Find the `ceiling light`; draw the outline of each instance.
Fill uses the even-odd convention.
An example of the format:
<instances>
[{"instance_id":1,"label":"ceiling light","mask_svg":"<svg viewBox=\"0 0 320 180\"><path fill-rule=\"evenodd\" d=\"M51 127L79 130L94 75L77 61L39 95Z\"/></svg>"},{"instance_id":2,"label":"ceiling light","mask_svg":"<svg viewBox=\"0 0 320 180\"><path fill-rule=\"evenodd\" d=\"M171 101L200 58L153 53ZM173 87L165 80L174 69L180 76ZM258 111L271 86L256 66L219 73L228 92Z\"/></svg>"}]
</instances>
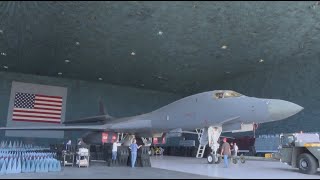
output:
<instances>
[{"instance_id":1,"label":"ceiling light","mask_svg":"<svg viewBox=\"0 0 320 180\"><path fill-rule=\"evenodd\" d=\"M1 52L1 55L6 56L7 54L3 52Z\"/></svg>"},{"instance_id":2,"label":"ceiling light","mask_svg":"<svg viewBox=\"0 0 320 180\"><path fill-rule=\"evenodd\" d=\"M3 33L3 31L4 30L0 29L0 33Z\"/></svg>"},{"instance_id":3,"label":"ceiling light","mask_svg":"<svg viewBox=\"0 0 320 180\"><path fill-rule=\"evenodd\" d=\"M80 42L77 42L74 44L79 45L80 45Z\"/></svg>"},{"instance_id":4,"label":"ceiling light","mask_svg":"<svg viewBox=\"0 0 320 180\"><path fill-rule=\"evenodd\" d=\"M8 69L8 66L3 66L4 69Z\"/></svg>"},{"instance_id":5,"label":"ceiling light","mask_svg":"<svg viewBox=\"0 0 320 180\"><path fill-rule=\"evenodd\" d=\"M229 73L231 72L227 71L224 73L231 74Z\"/></svg>"},{"instance_id":6,"label":"ceiling light","mask_svg":"<svg viewBox=\"0 0 320 180\"><path fill-rule=\"evenodd\" d=\"M259 60L260 64L261 63L265 61L262 59Z\"/></svg>"},{"instance_id":7,"label":"ceiling light","mask_svg":"<svg viewBox=\"0 0 320 180\"><path fill-rule=\"evenodd\" d=\"M227 49L227 47L228 46L224 45L220 48L225 49Z\"/></svg>"},{"instance_id":8,"label":"ceiling light","mask_svg":"<svg viewBox=\"0 0 320 180\"><path fill-rule=\"evenodd\" d=\"M164 32L160 31L159 30L158 35L162 35L163 33Z\"/></svg>"},{"instance_id":9,"label":"ceiling light","mask_svg":"<svg viewBox=\"0 0 320 180\"><path fill-rule=\"evenodd\" d=\"M62 72L58 72L58 75L62 75Z\"/></svg>"},{"instance_id":10,"label":"ceiling light","mask_svg":"<svg viewBox=\"0 0 320 180\"><path fill-rule=\"evenodd\" d=\"M67 59L66 58L65 62L68 63L71 61Z\"/></svg>"},{"instance_id":11,"label":"ceiling light","mask_svg":"<svg viewBox=\"0 0 320 180\"><path fill-rule=\"evenodd\" d=\"M135 52L131 52L131 55L134 56L135 54Z\"/></svg>"},{"instance_id":12,"label":"ceiling light","mask_svg":"<svg viewBox=\"0 0 320 180\"><path fill-rule=\"evenodd\" d=\"M98 78L99 81L100 79L100 81L104 79L100 78L102 77Z\"/></svg>"}]
</instances>

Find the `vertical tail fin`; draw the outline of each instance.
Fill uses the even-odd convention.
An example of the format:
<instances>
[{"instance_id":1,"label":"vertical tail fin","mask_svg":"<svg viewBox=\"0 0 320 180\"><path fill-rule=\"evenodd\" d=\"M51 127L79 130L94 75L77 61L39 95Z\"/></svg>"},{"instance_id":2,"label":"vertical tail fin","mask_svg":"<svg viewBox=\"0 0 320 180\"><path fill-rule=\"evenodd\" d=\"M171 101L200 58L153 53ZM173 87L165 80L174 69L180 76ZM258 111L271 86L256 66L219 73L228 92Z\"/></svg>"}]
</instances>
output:
<instances>
[{"instance_id":1,"label":"vertical tail fin","mask_svg":"<svg viewBox=\"0 0 320 180\"><path fill-rule=\"evenodd\" d=\"M105 106L103 102L101 97L100 96L99 103L99 111L100 115L106 115L107 113L106 108L105 110Z\"/></svg>"},{"instance_id":2,"label":"vertical tail fin","mask_svg":"<svg viewBox=\"0 0 320 180\"><path fill-rule=\"evenodd\" d=\"M112 118L112 116L110 116L106 109L102 99L102 97L100 97L99 102L99 111L100 115L105 115L109 117L110 118Z\"/></svg>"}]
</instances>

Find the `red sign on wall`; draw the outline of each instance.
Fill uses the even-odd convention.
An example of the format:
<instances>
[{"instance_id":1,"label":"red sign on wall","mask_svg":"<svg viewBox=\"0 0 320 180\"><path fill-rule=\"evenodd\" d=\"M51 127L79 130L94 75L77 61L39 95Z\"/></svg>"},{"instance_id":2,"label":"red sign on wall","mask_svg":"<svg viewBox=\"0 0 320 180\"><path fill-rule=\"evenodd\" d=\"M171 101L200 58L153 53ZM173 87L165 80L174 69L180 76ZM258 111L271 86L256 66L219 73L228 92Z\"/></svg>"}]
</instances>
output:
<instances>
[{"instance_id":1,"label":"red sign on wall","mask_svg":"<svg viewBox=\"0 0 320 180\"><path fill-rule=\"evenodd\" d=\"M103 132L102 135L102 143L107 143L108 139L108 133L107 132Z\"/></svg>"},{"instance_id":2,"label":"red sign on wall","mask_svg":"<svg viewBox=\"0 0 320 180\"><path fill-rule=\"evenodd\" d=\"M158 138L153 138L153 144L158 144Z\"/></svg>"}]
</instances>

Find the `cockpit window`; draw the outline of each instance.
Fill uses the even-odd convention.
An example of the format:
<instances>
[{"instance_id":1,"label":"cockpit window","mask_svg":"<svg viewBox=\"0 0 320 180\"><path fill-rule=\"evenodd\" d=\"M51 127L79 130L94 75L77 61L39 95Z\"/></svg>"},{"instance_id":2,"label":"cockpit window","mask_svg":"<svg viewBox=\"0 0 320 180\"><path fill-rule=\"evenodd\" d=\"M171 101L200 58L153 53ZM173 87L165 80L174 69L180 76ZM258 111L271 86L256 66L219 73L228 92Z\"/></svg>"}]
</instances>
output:
<instances>
[{"instance_id":1,"label":"cockpit window","mask_svg":"<svg viewBox=\"0 0 320 180\"><path fill-rule=\"evenodd\" d=\"M218 99L223 98L223 94L225 93L222 92L217 92L219 93L215 93L216 98Z\"/></svg>"},{"instance_id":2,"label":"cockpit window","mask_svg":"<svg viewBox=\"0 0 320 180\"><path fill-rule=\"evenodd\" d=\"M224 94L224 98L231 97L239 97L242 95L238 93L233 91L226 91Z\"/></svg>"},{"instance_id":3,"label":"cockpit window","mask_svg":"<svg viewBox=\"0 0 320 180\"><path fill-rule=\"evenodd\" d=\"M242 94L232 91L218 91L220 92L215 92L214 94L214 98L219 99L223 98L238 97L242 96Z\"/></svg>"}]
</instances>

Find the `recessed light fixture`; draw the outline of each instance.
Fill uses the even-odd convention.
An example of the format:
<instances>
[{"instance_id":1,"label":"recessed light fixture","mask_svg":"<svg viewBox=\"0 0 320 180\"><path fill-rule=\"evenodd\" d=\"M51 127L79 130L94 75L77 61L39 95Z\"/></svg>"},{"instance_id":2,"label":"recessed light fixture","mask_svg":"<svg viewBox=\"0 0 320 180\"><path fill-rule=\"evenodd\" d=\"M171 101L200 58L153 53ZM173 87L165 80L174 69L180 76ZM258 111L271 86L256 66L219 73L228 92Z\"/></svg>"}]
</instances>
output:
<instances>
[{"instance_id":1,"label":"recessed light fixture","mask_svg":"<svg viewBox=\"0 0 320 180\"><path fill-rule=\"evenodd\" d=\"M131 55L134 56L135 54L135 52L131 52Z\"/></svg>"},{"instance_id":2,"label":"recessed light fixture","mask_svg":"<svg viewBox=\"0 0 320 180\"><path fill-rule=\"evenodd\" d=\"M223 49L227 49L227 47L228 46L224 45L220 48Z\"/></svg>"},{"instance_id":3,"label":"recessed light fixture","mask_svg":"<svg viewBox=\"0 0 320 180\"><path fill-rule=\"evenodd\" d=\"M98 80L102 81L103 80L100 76L98 79Z\"/></svg>"},{"instance_id":4,"label":"recessed light fixture","mask_svg":"<svg viewBox=\"0 0 320 180\"><path fill-rule=\"evenodd\" d=\"M1 35L3 32L3 30L1 28L0 31Z\"/></svg>"},{"instance_id":5,"label":"recessed light fixture","mask_svg":"<svg viewBox=\"0 0 320 180\"><path fill-rule=\"evenodd\" d=\"M163 33L164 32L160 31L159 30L158 35L162 35Z\"/></svg>"},{"instance_id":6,"label":"recessed light fixture","mask_svg":"<svg viewBox=\"0 0 320 180\"><path fill-rule=\"evenodd\" d=\"M265 61L262 59L259 60L260 64L261 63Z\"/></svg>"},{"instance_id":7,"label":"recessed light fixture","mask_svg":"<svg viewBox=\"0 0 320 180\"><path fill-rule=\"evenodd\" d=\"M58 75L62 75L62 72L58 72Z\"/></svg>"},{"instance_id":8,"label":"recessed light fixture","mask_svg":"<svg viewBox=\"0 0 320 180\"><path fill-rule=\"evenodd\" d=\"M68 63L71 61L67 59L66 58L65 62Z\"/></svg>"},{"instance_id":9,"label":"recessed light fixture","mask_svg":"<svg viewBox=\"0 0 320 180\"><path fill-rule=\"evenodd\" d=\"M79 45L80 45L80 42L77 42L74 44Z\"/></svg>"},{"instance_id":10,"label":"recessed light fixture","mask_svg":"<svg viewBox=\"0 0 320 180\"><path fill-rule=\"evenodd\" d=\"M5 69L9 69L7 68L9 67L4 65L3 68Z\"/></svg>"},{"instance_id":11,"label":"recessed light fixture","mask_svg":"<svg viewBox=\"0 0 320 180\"><path fill-rule=\"evenodd\" d=\"M1 55L6 56L7 54L3 52L1 52Z\"/></svg>"}]
</instances>

